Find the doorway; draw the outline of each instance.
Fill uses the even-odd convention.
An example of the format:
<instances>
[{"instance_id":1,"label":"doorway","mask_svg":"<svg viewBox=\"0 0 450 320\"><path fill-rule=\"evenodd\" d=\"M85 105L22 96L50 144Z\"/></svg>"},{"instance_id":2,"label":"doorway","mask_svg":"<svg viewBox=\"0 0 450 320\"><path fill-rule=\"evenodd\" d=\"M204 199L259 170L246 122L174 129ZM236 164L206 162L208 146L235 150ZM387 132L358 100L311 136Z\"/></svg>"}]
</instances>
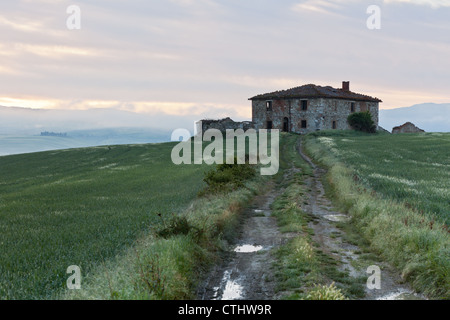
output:
<instances>
[{"instance_id":1,"label":"doorway","mask_svg":"<svg viewBox=\"0 0 450 320\"><path fill-rule=\"evenodd\" d=\"M289 132L289 119L286 117L284 117L283 122L283 131L285 132Z\"/></svg>"}]
</instances>

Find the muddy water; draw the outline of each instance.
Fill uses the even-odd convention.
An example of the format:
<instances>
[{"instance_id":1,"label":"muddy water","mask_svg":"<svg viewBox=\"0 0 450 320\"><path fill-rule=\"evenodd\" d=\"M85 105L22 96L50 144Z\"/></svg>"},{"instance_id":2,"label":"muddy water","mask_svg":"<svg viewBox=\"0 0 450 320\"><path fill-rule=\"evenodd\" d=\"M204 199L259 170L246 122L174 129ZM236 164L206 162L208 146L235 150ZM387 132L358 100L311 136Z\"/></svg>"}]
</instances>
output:
<instances>
[{"instance_id":1,"label":"muddy water","mask_svg":"<svg viewBox=\"0 0 450 320\"><path fill-rule=\"evenodd\" d=\"M321 181L325 173L325 171L314 164L301 150L301 140L299 140L298 151L304 160L309 163L313 170L313 176L305 179L306 185L309 191L307 204L302 204L302 209L317 218L308 225L313 229L314 233L313 239L319 244L324 252L335 257L341 261L340 271L347 271L351 277L363 277L367 278L372 274L367 272L368 265L366 266L362 263L358 263L358 254L355 252L361 252L360 247L344 242L342 231L336 227L336 222L342 222L349 221L350 217L343 213L335 211L330 201L325 195L324 188ZM366 295L364 299L377 300L410 300L425 299L425 297L414 292L407 284L403 283L400 275L391 266L384 262L380 262L376 264L381 270L380 285L379 289L370 289L366 286L365 291ZM359 268L353 266L358 264Z\"/></svg>"}]
</instances>

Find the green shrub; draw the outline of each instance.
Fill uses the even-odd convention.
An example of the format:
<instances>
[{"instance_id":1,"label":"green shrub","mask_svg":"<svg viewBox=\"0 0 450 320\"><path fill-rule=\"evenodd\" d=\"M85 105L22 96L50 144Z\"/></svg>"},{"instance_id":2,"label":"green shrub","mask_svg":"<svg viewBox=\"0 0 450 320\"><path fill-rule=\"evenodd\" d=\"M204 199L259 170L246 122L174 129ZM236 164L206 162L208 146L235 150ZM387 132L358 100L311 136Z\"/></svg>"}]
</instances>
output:
<instances>
[{"instance_id":1,"label":"green shrub","mask_svg":"<svg viewBox=\"0 0 450 320\"><path fill-rule=\"evenodd\" d=\"M350 114L347 119L348 122L351 127L356 130L371 133L375 133L376 131L376 127L373 120L371 115L370 112L366 111L364 112L358 112Z\"/></svg>"},{"instance_id":2,"label":"green shrub","mask_svg":"<svg viewBox=\"0 0 450 320\"><path fill-rule=\"evenodd\" d=\"M187 235L191 231L192 227L185 216L177 216L173 214L171 218L166 222L161 214L157 215L161 217L163 224L156 232L157 235L161 237L166 238L177 235Z\"/></svg>"},{"instance_id":3,"label":"green shrub","mask_svg":"<svg viewBox=\"0 0 450 320\"><path fill-rule=\"evenodd\" d=\"M203 180L208 185L205 189L200 192L200 196L201 195L209 193L214 193L231 191L244 186L244 181L245 181L255 176L256 172L254 165L251 165L246 162L245 164L237 164L236 157L232 164L225 163L217 165L215 168L205 173L205 177Z\"/></svg>"}]
</instances>

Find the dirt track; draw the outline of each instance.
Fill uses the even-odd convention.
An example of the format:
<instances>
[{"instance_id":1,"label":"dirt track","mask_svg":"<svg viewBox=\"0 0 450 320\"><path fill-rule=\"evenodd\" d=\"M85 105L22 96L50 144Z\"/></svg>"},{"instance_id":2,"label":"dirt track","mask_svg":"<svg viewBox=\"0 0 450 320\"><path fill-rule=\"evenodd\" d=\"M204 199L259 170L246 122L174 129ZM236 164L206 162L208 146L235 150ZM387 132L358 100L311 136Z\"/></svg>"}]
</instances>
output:
<instances>
[{"instance_id":1,"label":"dirt track","mask_svg":"<svg viewBox=\"0 0 450 320\"><path fill-rule=\"evenodd\" d=\"M271 216L270 204L285 190L279 189L271 182L267 191L262 195L257 196L249 207L244 213L244 222L240 236L236 243L230 249L229 257L220 265L216 266L198 291L198 298L204 300L273 300L279 298L275 291L276 283L271 273L271 269L275 258L271 252L295 235L289 234L283 234L278 230L276 219ZM340 270L347 270L352 277L370 276L366 273L367 267L356 269L353 262L358 259L360 248L343 240L343 231L338 229L335 225L337 221L344 221L350 218L345 214L334 211L331 202L326 198L322 182L325 171L314 164L302 151L300 138L297 148L300 155L313 168L313 176L304 180L309 191L305 202L301 209L317 218L309 225L314 232L313 240L318 243L322 251L335 257L341 263ZM401 278L389 265L383 262L376 263L381 269L381 289L366 289L366 299L421 299L422 297L414 294L410 287L401 283ZM295 169L287 170L286 175L292 174Z\"/></svg>"},{"instance_id":2,"label":"dirt track","mask_svg":"<svg viewBox=\"0 0 450 320\"><path fill-rule=\"evenodd\" d=\"M279 232L275 218L271 216L270 205L279 194L281 194L281 190L274 191L274 185L270 184L267 192L256 197L249 208L244 212L245 220L239 240L230 249L230 256L228 261L214 268L207 280L200 290L199 294L199 298L203 300L232 300L236 299L255 300L270 300L274 298L274 289L275 283L270 272L274 259L271 254L271 249L278 247L288 239L288 235L284 235Z\"/></svg>"},{"instance_id":3,"label":"dirt track","mask_svg":"<svg viewBox=\"0 0 450 320\"><path fill-rule=\"evenodd\" d=\"M357 252L361 252L360 248L353 244L347 243L343 240L344 232L336 227L336 222L343 221L347 221L351 218L343 213L334 211L331 201L326 197L322 181L325 174L325 170L315 165L312 161L302 150L300 140L297 149L300 155L313 169L313 176L305 179L305 183L309 189L307 205L303 205L302 209L307 212L318 218L313 224L312 221L309 225L314 231L313 239L320 244L320 249L326 253L332 255L341 261L341 270L347 270L351 277L368 277L372 274L367 272L369 265L364 265L359 268L354 267L355 263L358 259ZM423 299L424 297L414 293L410 286L402 282L400 275L388 264L378 260L375 265L381 268L381 285L380 289L371 289L365 288L366 295L364 299L372 300L381 299Z\"/></svg>"}]
</instances>

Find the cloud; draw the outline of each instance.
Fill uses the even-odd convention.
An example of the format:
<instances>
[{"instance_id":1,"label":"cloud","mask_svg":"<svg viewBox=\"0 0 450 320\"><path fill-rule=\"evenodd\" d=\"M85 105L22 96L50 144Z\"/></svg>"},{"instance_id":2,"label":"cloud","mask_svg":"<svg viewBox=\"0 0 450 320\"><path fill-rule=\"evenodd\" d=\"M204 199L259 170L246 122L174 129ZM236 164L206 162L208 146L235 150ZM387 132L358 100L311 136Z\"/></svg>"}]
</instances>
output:
<instances>
[{"instance_id":1,"label":"cloud","mask_svg":"<svg viewBox=\"0 0 450 320\"><path fill-rule=\"evenodd\" d=\"M100 50L84 47L75 47L60 45L39 45L18 43L13 46L19 51L23 51L34 54L40 56L53 59L60 59L70 55L79 56L97 56L101 55Z\"/></svg>"},{"instance_id":2,"label":"cloud","mask_svg":"<svg viewBox=\"0 0 450 320\"><path fill-rule=\"evenodd\" d=\"M340 9L341 7L338 3L342 1L336 1L314 0L308 0L300 3L295 4L292 8L292 10L297 11L303 12L306 11L315 12L325 14L334 14L336 10Z\"/></svg>"},{"instance_id":3,"label":"cloud","mask_svg":"<svg viewBox=\"0 0 450 320\"><path fill-rule=\"evenodd\" d=\"M0 55L2 59L0 96L16 100L26 105L45 106L45 100L51 107L84 108L112 107L141 112L165 112L169 114L220 116L227 113L246 118L252 115L248 98L257 94L312 83L338 87L343 80L350 80L354 90L381 98L384 106L404 105L443 99L450 85L447 71L450 67L449 53L447 1L374 0L382 6L382 30L370 31L366 26L366 7L372 3L350 0L286 1L258 0L196 1L190 0L118 1L77 1L81 9L82 30L68 30L65 25L66 9L70 1L43 1L0 2Z\"/></svg>"},{"instance_id":4,"label":"cloud","mask_svg":"<svg viewBox=\"0 0 450 320\"><path fill-rule=\"evenodd\" d=\"M246 101L241 104L229 104L207 103L165 101L131 101L109 100L84 100L80 99L76 100L48 99L40 97L30 97L18 98L0 97L0 106L15 107L21 107L33 109L74 110L107 109L112 109L150 115L188 116L199 119L203 117L210 117L208 118L231 116L236 118L248 120L251 116L251 103Z\"/></svg>"},{"instance_id":5,"label":"cloud","mask_svg":"<svg viewBox=\"0 0 450 320\"><path fill-rule=\"evenodd\" d=\"M19 21L15 20L15 21L8 19L4 16L0 16L0 25L6 26L14 29L17 30L25 32L38 32L42 30L43 24L39 21L31 21L27 19L20 19Z\"/></svg>"},{"instance_id":6,"label":"cloud","mask_svg":"<svg viewBox=\"0 0 450 320\"><path fill-rule=\"evenodd\" d=\"M304 10L316 12L329 14L337 10L342 9L346 6L353 4L357 4L359 2L355 0L306 0L296 4L293 6L294 10ZM397 3L408 4L423 6L428 6L432 8L450 7L450 0L382 0L383 3L388 4L393 4ZM367 2L366 7L371 4L377 4L377 1L372 1L373 3Z\"/></svg>"},{"instance_id":7,"label":"cloud","mask_svg":"<svg viewBox=\"0 0 450 320\"><path fill-rule=\"evenodd\" d=\"M18 107L31 108L57 108L58 104L58 100L52 99L45 99L37 97L18 97L14 98L10 97L0 97L0 106Z\"/></svg>"},{"instance_id":8,"label":"cloud","mask_svg":"<svg viewBox=\"0 0 450 320\"><path fill-rule=\"evenodd\" d=\"M395 3L401 3L417 5L421 5L428 6L435 9L443 7L450 7L450 0L383 0L383 2L388 4Z\"/></svg>"}]
</instances>

